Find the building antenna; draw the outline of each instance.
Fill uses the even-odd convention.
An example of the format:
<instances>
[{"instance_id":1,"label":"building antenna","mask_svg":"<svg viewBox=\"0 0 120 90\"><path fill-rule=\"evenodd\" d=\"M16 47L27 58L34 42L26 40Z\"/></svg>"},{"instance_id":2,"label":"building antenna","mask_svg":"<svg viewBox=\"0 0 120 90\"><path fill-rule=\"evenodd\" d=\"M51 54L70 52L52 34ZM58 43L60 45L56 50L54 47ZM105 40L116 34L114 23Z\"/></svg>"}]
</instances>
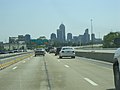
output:
<instances>
[{"instance_id":1,"label":"building antenna","mask_svg":"<svg viewBox=\"0 0 120 90\"><path fill-rule=\"evenodd\" d=\"M93 20L91 18L91 39L92 49L93 47L93 27L92 22Z\"/></svg>"},{"instance_id":2,"label":"building antenna","mask_svg":"<svg viewBox=\"0 0 120 90\"><path fill-rule=\"evenodd\" d=\"M93 33L93 27L92 22L93 20L91 18L91 36Z\"/></svg>"}]
</instances>

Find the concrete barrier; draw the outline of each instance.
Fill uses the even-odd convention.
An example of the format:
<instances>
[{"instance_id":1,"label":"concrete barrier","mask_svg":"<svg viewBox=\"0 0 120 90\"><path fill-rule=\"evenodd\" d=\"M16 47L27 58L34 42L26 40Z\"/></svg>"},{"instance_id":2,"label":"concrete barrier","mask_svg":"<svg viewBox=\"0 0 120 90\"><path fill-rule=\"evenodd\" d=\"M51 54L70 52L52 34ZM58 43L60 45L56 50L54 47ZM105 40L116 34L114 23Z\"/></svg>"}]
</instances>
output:
<instances>
[{"instance_id":1,"label":"concrete barrier","mask_svg":"<svg viewBox=\"0 0 120 90\"><path fill-rule=\"evenodd\" d=\"M1 55L0 58L1 59L12 57L25 54L29 53L33 53L31 52L23 52L21 53L17 53L4 55Z\"/></svg>"},{"instance_id":2,"label":"concrete barrier","mask_svg":"<svg viewBox=\"0 0 120 90\"><path fill-rule=\"evenodd\" d=\"M109 53L95 52L76 52L76 56L89 58L99 60L113 63L113 61L114 53Z\"/></svg>"},{"instance_id":3,"label":"concrete barrier","mask_svg":"<svg viewBox=\"0 0 120 90\"><path fill-rule=\"evenodd\" d=\"M22 53L22 56L18 55L18 57L14 57L11 59L5 60L7 61L3 60L0 60L0 70L1 70L7 67L20 61L33 55L33 53L27 53L23 55ZM4 61L5 61L5 62L4 63Z\"/></svg>"}]
</instances>

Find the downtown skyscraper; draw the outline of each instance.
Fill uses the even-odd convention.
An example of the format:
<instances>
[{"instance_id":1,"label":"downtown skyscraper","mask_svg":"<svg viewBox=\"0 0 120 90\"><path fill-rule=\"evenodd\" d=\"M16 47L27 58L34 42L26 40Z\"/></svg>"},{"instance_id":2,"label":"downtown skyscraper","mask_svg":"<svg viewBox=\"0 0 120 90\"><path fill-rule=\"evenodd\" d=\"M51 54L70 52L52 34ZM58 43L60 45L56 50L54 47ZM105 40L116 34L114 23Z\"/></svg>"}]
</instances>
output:
<instances>
[{"instance_id":1,"label":"downtown skyscraper","mask_svg":"<svg viewBox=\"0 0 120 90\"><path fill-rule=\"evenodd\" d=\"M62 23L59 27L59 29L57 29L57 40L61 42L65 42L66 41L65 30L65 25L63 24Z\"/></svg>"}]
</instances>

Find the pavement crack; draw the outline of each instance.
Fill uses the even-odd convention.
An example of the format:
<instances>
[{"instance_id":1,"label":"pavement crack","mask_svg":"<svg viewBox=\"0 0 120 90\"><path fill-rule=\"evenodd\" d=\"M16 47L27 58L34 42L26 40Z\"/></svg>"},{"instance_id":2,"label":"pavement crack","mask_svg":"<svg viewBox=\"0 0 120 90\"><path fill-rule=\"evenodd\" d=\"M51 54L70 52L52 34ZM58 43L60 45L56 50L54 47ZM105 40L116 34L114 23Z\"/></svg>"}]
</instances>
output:
<instances>
[{"instance_id":1,"label":"pavement crack","mask_svg":"<svg viewBox=\"0 0 120 90\"><path fill-rule=\"evenodd\" d=\"M51 85L49 75L47 67L47 64L45 58L43 57L44 62L45 70L47 77L48 86L48 90L51 90Z\"/></svg>"}]
</instances>

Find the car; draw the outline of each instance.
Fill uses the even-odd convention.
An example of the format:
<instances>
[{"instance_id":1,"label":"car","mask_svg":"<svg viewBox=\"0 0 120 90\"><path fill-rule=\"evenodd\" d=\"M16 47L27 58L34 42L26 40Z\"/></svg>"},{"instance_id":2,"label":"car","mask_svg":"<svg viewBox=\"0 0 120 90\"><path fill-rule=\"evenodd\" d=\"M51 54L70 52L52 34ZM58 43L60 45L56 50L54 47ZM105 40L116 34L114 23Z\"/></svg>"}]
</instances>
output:
<instances>
[{"instance_id":1,"label":"car","mask_svg":"<svg viewBox=\"0 0 120 90\"><path fill-rule=\"evenodd\" d=\"M8 53L14 53L14 51L13 50L9 50Z\"/></svg>"},{"instance_id":2,"label":"car","mask_svg":"<svg viewBox=\"0 0 120 90\"><path fill-rule=\"evenodd\" d=\"M55 51L55 56L58 55L61 49L61 47L57 47Z\"/></svg>"},{"instance_id":3,"label":"car","mask_svg":"<svg viewBox=\"0 0 120 90\"><path fill-rule=\"evenodd\" d=\"M66 57L76 58L75 57L75 52L73 48L71 47L62 47L61 51L59 53L59 58Z\"/></svg>"},{"instance_id":4,"label":"car","mask_svg":"<svg viewBox=\"0 0 120 90\"><path fill-rule=\"evenodd\" d=\"M49 53L55 53L55 48L51 48L49 51Z\"/></svg>"},{"instance_id":5,"label":"car","mask_svg":"<svg viewBox=\"0 0 120 90\"><path fill-rule=\"evenodd\" d=\"M118 48L115 53L114 55L113 66L114 80L114 82L116 90L120 90L120 48Z\"/></svg>"},{"instance_id":6,"label":"car","mask_svg":"<svg viewBox=\"0 0 120 90\"><path fill-rule=\"evenodd\" d=\"M7 52L3 50L0 50L0 54L7 54Z\"/></svg>"},{"instance_id":7,"label":"car","mask_svg":"<svg viewBox=\"0 0 120 90\"><path fill-rule=\"evenodd\" d=\"M46 56L45 55L45 50L42 48L38 48L33 52L35 52L35 56L40 55Z\"/></svg>"}]
</instances>

